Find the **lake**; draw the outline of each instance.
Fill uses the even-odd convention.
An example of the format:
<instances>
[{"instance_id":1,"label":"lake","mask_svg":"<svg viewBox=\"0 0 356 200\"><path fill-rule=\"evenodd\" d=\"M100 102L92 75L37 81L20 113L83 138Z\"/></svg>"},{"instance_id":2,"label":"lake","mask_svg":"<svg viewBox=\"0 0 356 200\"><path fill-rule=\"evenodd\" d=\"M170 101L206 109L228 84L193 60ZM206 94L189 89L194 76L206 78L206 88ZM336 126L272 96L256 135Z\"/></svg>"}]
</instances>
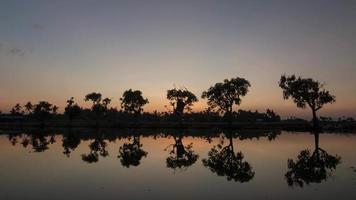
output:
<instances>
[{"instance_id":1,"label":"lake","mask_svg":"<svg viewBox=\"0 0 356 200\"><path fill-rule=\"evenodd\" d=\"M285 199L356 199L356 134L273 131L255 131L173 130L120 130L104 129L100 130L90 129L56 129L48 130L0 131L0 200L27 199L155 199Z\"/></svg>"}]
</instances>

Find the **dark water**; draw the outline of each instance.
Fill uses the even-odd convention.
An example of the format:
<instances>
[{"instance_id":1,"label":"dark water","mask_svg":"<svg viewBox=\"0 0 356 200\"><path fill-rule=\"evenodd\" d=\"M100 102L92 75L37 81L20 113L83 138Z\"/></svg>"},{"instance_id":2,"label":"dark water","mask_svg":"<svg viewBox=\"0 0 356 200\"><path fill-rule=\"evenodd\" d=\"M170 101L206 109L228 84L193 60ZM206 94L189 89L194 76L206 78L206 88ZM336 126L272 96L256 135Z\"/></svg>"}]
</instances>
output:
<instances>
[{"instance_id":1,"label":"dark water","mask_svg":"<svg viewBox=\"0 0 356 200\"><path fill-rule=\"evenodd\" d=\"M233 132L206 131L202 130L194 131L106 130L53 130L49 131L36 130L18 132L3 131L0 135L0 200L24 199L219 199L356 199L356 135L351 134L331 133L315 134L304 132L237 131Z\"/></svg>"}]
</instances>

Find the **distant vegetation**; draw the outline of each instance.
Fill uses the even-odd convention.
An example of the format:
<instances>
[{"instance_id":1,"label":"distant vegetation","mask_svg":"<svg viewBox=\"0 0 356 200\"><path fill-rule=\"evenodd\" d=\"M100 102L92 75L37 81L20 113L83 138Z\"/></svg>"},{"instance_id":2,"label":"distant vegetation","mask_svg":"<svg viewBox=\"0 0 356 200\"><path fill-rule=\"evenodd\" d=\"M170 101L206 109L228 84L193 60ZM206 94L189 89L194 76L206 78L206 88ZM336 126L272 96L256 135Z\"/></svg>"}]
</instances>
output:
<instances>
[{"instance_id":1,"label":"distant vegetation","mask_svg":"<svg viewBox=\"0 0 356 200\"><path fill-rule=\"evenodd\" d=\"M167 111L161 112L144 112L144 106L149 103L148 99L144 97L142 91L129 89L125 91L120 99L121 110L110 106L111 98L103 98L101 93L95 92L90 93L85 96L84 100L92 103L91 108L83 108L75 102L73 97L67 100L67 104L64 109L64 113L58 113L58 107L46 101L41 101L36 104L28 102L24 105L17 104L11 109L10 114L4 114L0 115L0 121L17 121L40 122L43 126L48 121L67 121L68 126L72 125L73 121L77 122L95 122L97 127L101 121L106 123L117 122L138 122L138 121L151 122L225 122L230 124L236 122L281 122L281 117L271 109L268 109L264 112L236 109L242 102L242 97L246 96L251 86L250 82L244 78L236 77L215 84L202 93L201 97L207 100L208 109L198 112L193 112L192 107L194 103L199 102L197 96L187 89L179 89L175 88L168 90L166 96L172 109L166 106ZM318 118L316 113L326 104L335 102L335 96L331 95L328 91L324 89L324 85L310 78L306 79L294 75L290 76L282 75L278 85L282 88L284 99L292 98L298 107L302 108L309 107L312 112L314 128L316 128L320 125L324 126L332 122L335 123L331 118L325 117ZM283 121L292 122L306 122L304 119L289 118ZM345 118L337 120L344 122L354 122L354 118Z\"/></svg>"}]
</instances>

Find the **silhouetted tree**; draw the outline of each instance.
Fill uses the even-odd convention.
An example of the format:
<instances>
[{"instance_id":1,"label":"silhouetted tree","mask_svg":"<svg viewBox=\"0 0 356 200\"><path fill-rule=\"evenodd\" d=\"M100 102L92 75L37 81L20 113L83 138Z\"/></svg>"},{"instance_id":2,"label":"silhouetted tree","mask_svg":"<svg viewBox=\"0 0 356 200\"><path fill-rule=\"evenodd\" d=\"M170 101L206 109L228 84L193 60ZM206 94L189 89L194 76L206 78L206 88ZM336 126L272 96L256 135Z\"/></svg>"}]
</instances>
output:
<instances>
[{"instance_id":1,"label":"silhouetted tree","mask_svg":"<svg viewBox=\"0 0 356 200\"><path fill-rule=\"evenodd\" d=\"M281 120L281 117L272 110L268 109L267 109L266 113L267 117L271 120L269 121L277 121L277 122Z\"/></svg>"},{"instance_id":2,"label":"silhouetted tree","mask_svg":"<svg viewBox=\"0 0 356 200\"><path fill-rule=\"evenodd\" d=\"M223 83L217 83L213 86L212 86L206 91L202 92L202 98L207 99L209 108L214 109L216 108L228 118L230 123L232 122L232 110L234 105L240 105L241 101L241 97L246 95L250 86L250 82L243 78L236 77L229 80L225 79Z\"/></svg>"},{"instance_id":3,"label":"silhouetted tree","mask_svg":"<svg viewBox=\"0 0 356 200\"><path fill-rule=\"evenodd\" d=\"M65 107L65 111L64 113L68 118L70 122L70 126L72 124L72 120L76 117L80 115L82 109L74 102L74 97L72 97L68 100L67 101L67 106Z\"/></svg>"},{"instance_id":4,"label":"silhouetted tree","mask_svg":"<svg viewBox=\"0 0 356 200\"><path fill-rule=\"evenodd\" d=\"M105 98L102 102L102 96L100 93L96 93L94 92L86 95L84 100L87 101L92 101L92 107L91 109L94 114L95 112L96 120L96 126L100 125L99 124L99 120L105 113L108 109L108 104L112 101L108 98Z\"/></svg>"},{"instance_id":5,"label":"silhouetted tree","mask_svg":"<svg viewBox=\"0 0 356 200\"><path fill-rule=\"evenodd\" d=\"M143 93L139 90L135 90L129 89L124 92L122 98L120 98L121 102L121 108L125 111L132 114L139 115L143 110L143 108L142 108L145 104L149 103L148 99L143 97L142 94Z\"/></svg>"},{"instance_id":6,"label":"silhouetted tree","mask_svg":"<svg viewBox=\"0 0 356 200\"><path fill-rule=\"evenodd\" d=\"M147 156L148 153L142 149L142 145L140 142L140 136L134 136L133 138L133 142L131 143L124 143L119 149L119 153L118 158L119 158L122 165L123 166L128 168L131 166L137 166L139 165L142 158Z\"/></svg>"},{"instance_id":7,"label":"silhouetted tree","mask_svg":"<svg viewBox=\"0 0 356 200\"><path fill-rule=\"evenodd\" d=\"M27 102L24 106L27 112L27 114L31 114L33 110L33 106L31 102Z\"/></svg>"},{"instance_id":8,"label":"silhouetted tree","mask_svg":"<svg viewBox=\"0 0 356 200\"><path fill-rule=\"evenodd\" d=\"M177 168L186 168L194 164L197 160L199 156L192 151L193 144L191 143L185 147L182 141L182 136L173 136L174 138L175 144L168 146L165 150L171 146L172 146L172 150L169 152L170 156L166 158L166 163L168 168L176 169Z\"/></svg>"},{"instance_id":9,"label":"silhouetted tree","mask_svg":"<svg viewBox=\"0 0 356 200\"><path fill-rule=\"evenodd\" d=\"M58 106L54 105L53 104L52 110L52 114L55 114L53 115L57 114L57 112L59 108Z\"/></svg>"},{"instance_id":10,"label":"silhouetted tree","mask_svg":"<svg viewBox=\"0 0 356 200\"><path fill-rule=\"evenodd\" d=\"M204 166L209 168L213 172L220 176L226 176L228 181L232 180L240 182L248 182L254 177L255 173L252 169L251 165L247 162L243 160L244 156L242 152L234 153L233 143L231 134L229 134L229 144L223 148L223 139L220 145L214 146L208 154L209 159L203 159L202 161Z\"/></svg>"},{"instance_id":11,"label":"silhouetted tree","mask_svg":"<svg viewBox=\"0 0 356 200\"><path fill-rule=\"evenodd\" d=\"M111 99L109 98L104 98L102 101L103 107L104 105L105 110L108 110L108 106L111 102Z\"/></svg>"},{"instance_id":12,"label":"silhouetted tree","mask_svg":"<svg viewBox=\"0 0 356 200\"><path fill-rule=\"evenodd\" d=\"M198 101L197 97L191 92L186 89L178 89L174 88L167 91L167 98L170 102L173 108L173 113L177 115L180 119L181 121L184 111L185 110L186 110L190 111L193 104L193 103Z\"/></svg>"},{"instance_id":13,"label":"silhouetted tree","mask_svg":"<svg viewBox=\"0 0 356 200\"><path fill-rule=\"evenodd\" d=\"M308 106L311 108L313 116L313 124L314 128L318 128L318 119L316 113L318 110L322 108L324 104L332 103L335 102L335 96L331 95L328 91L324 89L324 85L310 78L304 78L298 77L298 78L294 75L288 76L284 75L280 77L279 85L283 90L283 95L284 99L292 98L297 107L304 108Z\"/></svg>"},{"instance_id":14,"label":"silhouetted tree","mask_svg":"<svg viewBox=\"0 0 356 200\"><path fill-rule=\"evenodd\" d=\"M45 121L48 120L51 115L53 111L53 105L46 101L40 101L39 103L35 105L33 110L33 114L37 119L41 121L41 125L44 125Z\"/></svg>"},{"instance_id":15,"label":"silhouetted tree","mask_svg":"<svg viewBox=\"0 0 356 200\"><path fill-rule=\"evenodd\" d=\"M23 115L24 113L23 109L22 111L22 106L20 104L16 104L11 110L10 113L13 115Z\"/></svg>"},{"instance_id":16,"label":"silhouetted tree","mask_svg":"<svg viewBox=\"0 0 356 200\"><path fill-rule=\"evenodd\" d=\"M335 156L330 155L324 150L319 147L319 132L314 132L315 140L315 149L312 153L307 149L300 152L296 161L292 159L288 159L288 170L285 177L289 186L293 186L294 185L298 186L303 187L304 184L315 183L319 183L331 176L331 171L335 169L337 165L341 163L341 157L337 155Z\"/></svg>"},{"instance_id":17,"label":"silhouetted tree","mask_svg":"<svg viewBox=\"0 0 356 200\"><path fill-rule=\"evenodd\" d=\"M87 101L92 101L93 105L92 106L93 108L95 104L100 104L102 96L100 93L93 92L91 93L90 93L86 95L84 100Z\"/></svg>"}]
</instances>

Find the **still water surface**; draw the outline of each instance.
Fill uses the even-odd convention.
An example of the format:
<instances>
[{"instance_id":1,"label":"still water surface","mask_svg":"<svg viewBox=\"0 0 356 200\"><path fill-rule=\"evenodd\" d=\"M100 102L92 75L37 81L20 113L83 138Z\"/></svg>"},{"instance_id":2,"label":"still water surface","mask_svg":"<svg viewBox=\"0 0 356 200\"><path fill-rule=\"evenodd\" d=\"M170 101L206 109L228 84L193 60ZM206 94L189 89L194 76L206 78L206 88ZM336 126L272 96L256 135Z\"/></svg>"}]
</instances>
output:
<instances>
[{"instance_id":1,"label":"still water surface","mask_svg":"<svg viewBox=\"0 0 356 200\"><path fill-rule=\"evenodd\" d=\"M0 200L23 199L168 199L356 199L356 134L330 133L313 134L308 132L244 131L226 132L198 130L192 131L118 130L92 130L80 129L76 130L58 130L0 131Z\"/></svg>"}]
</instances>

